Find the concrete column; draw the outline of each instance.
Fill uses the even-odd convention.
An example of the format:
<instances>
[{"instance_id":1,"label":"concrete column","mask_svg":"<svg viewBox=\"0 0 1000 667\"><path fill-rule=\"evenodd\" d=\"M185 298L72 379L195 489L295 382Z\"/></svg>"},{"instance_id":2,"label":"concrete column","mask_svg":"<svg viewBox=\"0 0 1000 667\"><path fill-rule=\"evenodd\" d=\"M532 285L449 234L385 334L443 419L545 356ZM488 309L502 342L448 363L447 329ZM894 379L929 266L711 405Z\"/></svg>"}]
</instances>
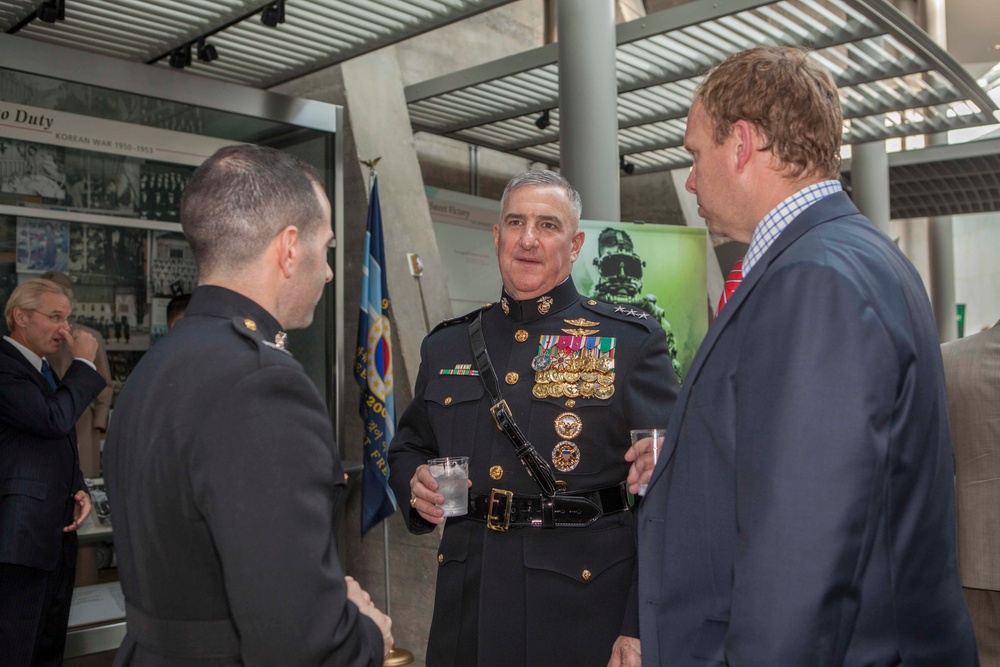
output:
<instances>
[{"instance_id":1,"label":"concrete column","mask_svg":"<svg viewBox=\"0 0 1000 667\"><path fill-rule=\"evenodd\" d=\"M561 172L581 194L583 201L583 218L612 221L620 221L620 201L617 132L617 91L615 53L615 0L559 0L558 9L560 112Z\"/></svg>"},{"instance_id":2,"label":"concrete column","mask_svg":"<svg viewBox=\"0 0 1000 667\"><path fill-rule=\"evenodd\" d=\"M955 287L954 248L953 224L951 216L928 218L929 246L930 292L940 341L943 343L957 339L957 321Z\"/></svg>"},{"instance_id":3,"label":"concrete column","mask_svg":"<svg viewBox=\"0 0 1000 667\"><path fill-rule=\"evenodd\" d=\"M928 219L930 283L930 294L938 329L939 338L942 343L957 339L957 316L956 312L954 243L952 217L932 217ZM944 0L920 0L922 26L933 39L943 48L947 48L947 37ZM948 144L947 132L926 137L928 146Z\"/></svg>"},{"instance_id":4,"label":"concrete column","mask_svg":"<svg viewBox=\"0 0 1000 667\"><path fill-rule=\"evenodd\" d=\"M878 229L888 234L890 221L889 173L888 158L883 141L852 145L851 180L854 202L862 213L870 219Z\"/></svg>"}]
</instances>

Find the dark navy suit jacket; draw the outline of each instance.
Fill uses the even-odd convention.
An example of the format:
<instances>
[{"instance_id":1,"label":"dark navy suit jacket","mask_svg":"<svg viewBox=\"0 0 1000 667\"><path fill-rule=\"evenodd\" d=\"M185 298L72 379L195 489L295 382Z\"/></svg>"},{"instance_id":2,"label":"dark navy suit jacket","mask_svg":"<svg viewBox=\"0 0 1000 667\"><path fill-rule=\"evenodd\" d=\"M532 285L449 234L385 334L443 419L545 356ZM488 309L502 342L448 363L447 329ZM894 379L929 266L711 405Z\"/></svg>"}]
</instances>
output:
<instances>
[{"instance_id":1,"label":"dark navy suit jacket","mask_svg":"<svg viewBox=\"0 0 1000 667\"><path fill-rule=\"evenodd\" d=\"M693 363L671 418L664 450L640 508L640 625L644 665L876 666L901 664L958 667L977 664L975 644L958 577L953 470L942 366L934 320L920 277L891 241L862 216L841 192L816 203L794 219L754 268L712 325Z\"/></svg>"},{"instance_id":2,"label":"dark navy suit jacket","mask_svg":"<svg viewBox=\"0 0 1000 667\"><path fill-rule=\"evenodd\" d=\"M79 490L85 490L76 445L75 422L106 384L104 378L82 361L73 361L55 392L51 389L40 372L8 341L0 339L0 563L10 563L51 571L61 564L73 566L76 558L76 533L63 533L63 528L72 522L73 512L72 496Z\"/></svg>"}]
</instances>

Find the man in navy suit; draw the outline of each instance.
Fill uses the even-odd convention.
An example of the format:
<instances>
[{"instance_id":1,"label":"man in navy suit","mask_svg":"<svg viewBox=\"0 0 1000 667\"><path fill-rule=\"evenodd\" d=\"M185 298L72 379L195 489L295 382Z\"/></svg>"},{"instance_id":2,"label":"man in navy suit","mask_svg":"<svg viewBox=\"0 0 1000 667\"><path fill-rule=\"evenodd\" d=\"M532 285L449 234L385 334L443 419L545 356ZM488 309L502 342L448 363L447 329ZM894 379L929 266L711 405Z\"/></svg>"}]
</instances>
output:
<instances>
[{"instance_id":1,"label":"man in navy suit","mask_svg":"<svg viewBox=\"0 0 1000 667\"><path fill-rule=\"evenodd\" d=\"M36 278L16 287L5 308L6 322L11 334L0 342L0 661L6 667L34 665L61 665L75 571L77 541L75 532L90 513L91 504L80 469L74 424L107 383L93 364L98 342L87 331L69 332L70 299L56 283ZM42 357L55 353L66 339L74 358L60 383Z\"/></svg>"},{"instance_id":2,"label":"man in navy suit","mask_svg":"<svg viewBox=\"0 0 1000 667\"><path fill-rule=\"evenodd\" d=\"M673 413L658 464L651 470L646 453L631 468L629 481L650 480L639 516L640 635L644 665L862 666L925 665L960 667L977 664L975 641L958 578L953 470L942 366L934 320L920 277L892 242L859 213L837 181L842 123L837 90L829 74L798 49L765 47L735 55L713 70L698 88L684 142L695 160L687 183L711 232L749 243L741 284L711 327L694 360Z\"/></svg>"}]
</instances>

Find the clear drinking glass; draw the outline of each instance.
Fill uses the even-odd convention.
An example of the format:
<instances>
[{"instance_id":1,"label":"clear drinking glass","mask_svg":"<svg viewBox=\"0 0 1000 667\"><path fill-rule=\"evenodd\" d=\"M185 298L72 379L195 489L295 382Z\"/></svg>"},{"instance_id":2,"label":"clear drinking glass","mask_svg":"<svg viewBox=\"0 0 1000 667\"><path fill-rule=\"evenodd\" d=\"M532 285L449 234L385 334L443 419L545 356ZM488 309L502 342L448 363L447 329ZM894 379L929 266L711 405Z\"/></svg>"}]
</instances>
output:
<instances>
[{"instance_id":1,"label":"clear drinking glass","mask_svg":"<svg viewBox=\"0 0 1000 667\"><path fill-rule=\"evenodd\" d=\"M656 428L654 429L636 429L630 431L632 446L638 463L641 457L651 457L651 465L646 466L650 475L657 462L659 454L662 448L666 432L666 428ZM645 495L648 484L640 481L638 485L638 495Z\"/></svg>"},{"instance_id":2,"label":"clear drinking glass","mask_svg":"<svg viewBox=\"0 0 1000 667\"><path fill-rule=\"evenodd\" d=\"M431 474L438 483L438 493L445 497L442 506L445 517L462 516L468 513L468 466L469 458L465 456L447 457L427 460Z\"/></svg>"}]
</instances>

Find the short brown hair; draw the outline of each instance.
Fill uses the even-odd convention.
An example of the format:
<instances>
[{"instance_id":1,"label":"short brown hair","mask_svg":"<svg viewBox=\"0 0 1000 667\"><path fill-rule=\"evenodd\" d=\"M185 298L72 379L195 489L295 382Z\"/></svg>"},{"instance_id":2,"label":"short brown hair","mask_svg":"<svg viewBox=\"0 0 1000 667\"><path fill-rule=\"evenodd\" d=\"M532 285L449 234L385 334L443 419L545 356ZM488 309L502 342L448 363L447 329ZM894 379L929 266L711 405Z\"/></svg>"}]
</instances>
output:
<instances>
[{"instance_id":1,"label":"short brown hair","mask_svg":"<svg viewBox=\"0 0 1000 667\"><path fill-rule=\"evenodd\" d=\"M42 294L47 293L55 293L69 298L63 288L55 282L45 279L33 279L23 282L15 288L7 302L4 313L8 331L15 332L13 311L16 307L25 310L34 310L40 307Z\"/></svg>"},{"instance_id":2,"label":"short brown hair","mask_svg":"<svg viewBox=\"0 0 1000 667\"><path fill-rule=\"evenodd\" d=\"M288 225L296 225L305 237L321 229L318 223L324 213L314 187L323 183L313 168L298 158L273 148L246 144L224 147L207 159L195 172L185 188L181 203L181 222L184 233L191 246L200 272L205 273L218 269L236 268L258 257L277 234Z\"/></svg>"},{"instance_id":3,"label":"short brown hair","mask_svg":"<svg viewBox=\"0 0 1000 667\"><path fill-rule=\"evenodd\" d=\"M696 90L707 115L713 122L715 143L721 144L729 137L735 122L744 120L756 126L767 142L765 148L786 165L786 173L794 177L806 174L815 174L835 179L839 172L843 124L841 107L837 88L829 72L809 58L803 49L787 47L757 47L733 55L712 69Z\"/></svg>"}]
</instances>

